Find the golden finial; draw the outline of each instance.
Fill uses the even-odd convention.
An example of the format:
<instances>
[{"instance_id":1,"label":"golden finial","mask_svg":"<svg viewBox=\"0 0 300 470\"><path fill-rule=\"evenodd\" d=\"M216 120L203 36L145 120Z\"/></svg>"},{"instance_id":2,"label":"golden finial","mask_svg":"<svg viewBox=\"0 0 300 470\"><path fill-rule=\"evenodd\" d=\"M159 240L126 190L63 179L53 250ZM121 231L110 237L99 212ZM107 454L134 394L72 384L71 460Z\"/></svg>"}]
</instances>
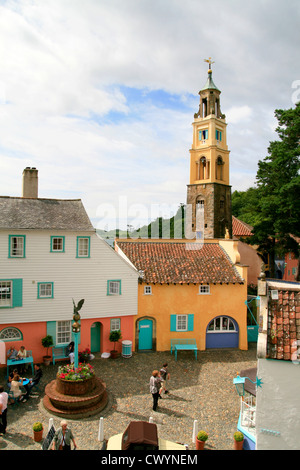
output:
<instances>
[{"instance_id":1,"label":"golden finial","mask_svg":"<svg viewBox=\"0 0 300 470\"><path fill-rule=\"evenodd\" d=\"M209 57L210 58L206 59L203 60L209 64L209 68L208 71L209 73L212 72L211 65L215 62L211 60L213 58Z\"/></svg>"}]
</instances>

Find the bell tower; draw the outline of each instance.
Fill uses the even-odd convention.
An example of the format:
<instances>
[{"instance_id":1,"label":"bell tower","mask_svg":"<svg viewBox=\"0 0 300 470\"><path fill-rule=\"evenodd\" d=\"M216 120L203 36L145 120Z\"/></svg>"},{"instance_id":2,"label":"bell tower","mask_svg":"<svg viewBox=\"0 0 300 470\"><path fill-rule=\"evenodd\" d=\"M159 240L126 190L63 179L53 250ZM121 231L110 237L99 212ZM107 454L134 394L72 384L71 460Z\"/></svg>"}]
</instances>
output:
<instances>
[{"instance_id":1,"label":"bell tower","mask_svg":"<svg viewBox=\"0 0 300 470\"><path fill-rule=\"evenodd\" d=\"M231 190L229 183L229 151L227 145L225 115L221 113L220 98L221 91L216 86L212 78L211 59L205 60L209 65L207 81L204 87L199 92L200 98L199 111L194 115L192 148L190 150L190 182L187 186L187 205L189 217L189 234L206 239L232 237Z\"/></svg>"}]
</instances>

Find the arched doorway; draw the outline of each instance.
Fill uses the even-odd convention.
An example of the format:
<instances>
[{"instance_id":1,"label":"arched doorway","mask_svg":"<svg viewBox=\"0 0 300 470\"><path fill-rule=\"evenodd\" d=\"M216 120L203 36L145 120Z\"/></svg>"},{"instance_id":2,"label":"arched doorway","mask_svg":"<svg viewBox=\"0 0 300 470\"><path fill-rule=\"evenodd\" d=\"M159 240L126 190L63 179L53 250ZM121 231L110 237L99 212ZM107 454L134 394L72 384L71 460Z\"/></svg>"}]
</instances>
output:
<instances>
[{"instance_id":1,"label":"arched doorway","mask_svg":"<svg viewBox=\"0 0 300 470\"><path fill-rule=\"evenodd\" d=\"M99 322L94 322L91 326L90 335L91 343L91 352L93 353L100 352L101 350L101 323Z\"/></svg>"},{"instance_id":2,"label":"arched doorway","mask_svg":"<svg viewBox=\"0 0 300 470\"><path fill-rule=\"evenodd\" d=\"M239 330L237 322L233 318L226 316L218 316L213 319L209 324L206 331L206 349L213 348L238 348L239 344Z\"/></svg>"}]
</instances>

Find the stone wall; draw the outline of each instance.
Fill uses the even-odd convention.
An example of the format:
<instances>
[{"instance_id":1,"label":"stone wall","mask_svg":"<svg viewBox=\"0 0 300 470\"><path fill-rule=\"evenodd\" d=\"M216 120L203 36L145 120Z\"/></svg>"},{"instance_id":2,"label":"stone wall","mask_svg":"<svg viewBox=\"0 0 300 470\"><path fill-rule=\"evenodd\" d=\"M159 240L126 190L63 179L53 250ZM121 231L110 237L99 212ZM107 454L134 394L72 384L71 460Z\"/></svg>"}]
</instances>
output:
<instances>
[{"instance_id":1,"label":"stone wall","mask_svg":"<svg viewBox=\"0 0 300 470\"><path fill-rule=\"evenodd\" d=\"M204 201L204 221L205 225L204 230L204 239L225 238L225 228L228 227L230 239L232 236L232 224L231 201L231 187L229 186L217 183L208 183L206 184L195 184L187 186L187 204L192 206L192 231L196 231L196 201L201 197ZM224 201L224 207L221 208L220 201L223 197Z\"/></svg>"}]
</instances>

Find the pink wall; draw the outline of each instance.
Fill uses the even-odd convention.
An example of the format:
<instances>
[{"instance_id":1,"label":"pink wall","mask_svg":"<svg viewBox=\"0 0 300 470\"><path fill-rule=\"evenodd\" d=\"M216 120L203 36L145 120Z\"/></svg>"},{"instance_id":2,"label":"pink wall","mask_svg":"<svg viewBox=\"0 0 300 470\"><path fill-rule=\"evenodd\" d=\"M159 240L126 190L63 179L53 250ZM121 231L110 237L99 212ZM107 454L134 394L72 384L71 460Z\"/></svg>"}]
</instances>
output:
<instances>
[{"instance_id":1,"label":"pink wall","mask_svg":"<svg viewBox=\"0 0 300 470\"><path fill-rule=\"evenodd\" d=\"M41 339L47 335L47 326L46 322L39 322L35 323L11 324L4 324L0 325L0 330L1 330L7 327L14 327L19 329L23 336L23 340L5 342L6 352L13 345L18 351L23 344L27 350L32 350L34 362L43 362L43 356L46 355L46 350L41 343ZM79 345L79 352L87 348L91 349L91 325L95 322L99 322L101 325L101 337L100 342L101 352L110 352L113 348L113 343L109 342L110 324L111 318L101 318L97 319L93 319L81 320L81 341ZM133 344L134 328L134 316L121 317L121 326L122 338L119 343L116 343L116 348L120 353L122 349L122 340L130 340ZM49 353L51 356L51 348L49 348Z\"/></svg>"},{"instance_id":2,"label":"pink wall","mask_svg":"<svg viewBox=\"0 0 300 470\"><path fill-rule=\"evenodd\" d=\"M90 334L91 327L94 322L99 322L101 325L101 338L100 342L101 348L101 352L109 352L113 349L114 345L109 341L110 327L110 322L112 318L102 318L96 319L81 320L81 342L79 346L79 350L82 350L86 348L91 348L91 332ZM126 316L121 318L121 327L122 339L116 345L117 351L121 352L122 348L122 340L129 340L133 342L134 330L134 316ZM114 318L120 318L119 316Z\"/></svg>"},{"instance_id":3,"label":"pink wall","mask_svg":"<svg viewBox=\"0 0 300 470\"><path fill-rule=\"evenodd\" d=\"M23 336L23 340L6 342L5 341L6 353L10 347L14 346L18 351L23 344L26 350L31 350L35 362L42 362L44 354L46 356L46 350L41 343L41 339L47 335L46 324L45 322L38 322L36 323L10 324L4 324L0 326L1 330L7 327L13 327L18 328L21 332ZM49 352L51 355L51 348Z\"/></svg>"}]
</instances>

